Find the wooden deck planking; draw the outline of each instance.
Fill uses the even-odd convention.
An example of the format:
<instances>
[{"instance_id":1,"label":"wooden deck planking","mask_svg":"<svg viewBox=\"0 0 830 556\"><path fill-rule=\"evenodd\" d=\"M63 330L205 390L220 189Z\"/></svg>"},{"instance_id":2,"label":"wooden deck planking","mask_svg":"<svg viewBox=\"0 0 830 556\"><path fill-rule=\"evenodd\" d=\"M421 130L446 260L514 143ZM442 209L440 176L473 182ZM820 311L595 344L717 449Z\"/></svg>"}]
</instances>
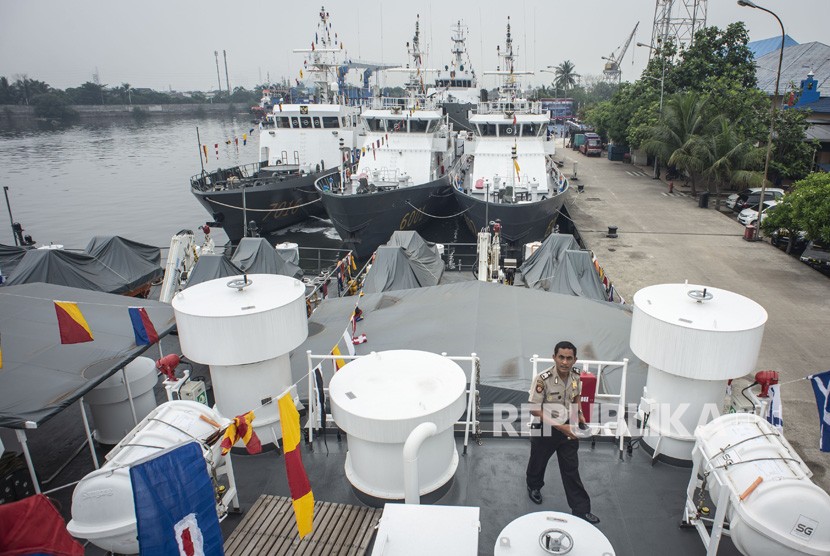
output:
<instances>
[{"instance_id":1,"label":"wooden deck planking","mask_svg":"<svg viewBox=\"0 0 830 556\"><path fill-rule=\"evenodd\" d=\"M262 494L225 542L225 552L227 556L290 554L299 556L336 555L365 555L382 513L381 509L326 502L315 502L313 532L300 541L290 498Z\"/></svg>"}]
</instances>

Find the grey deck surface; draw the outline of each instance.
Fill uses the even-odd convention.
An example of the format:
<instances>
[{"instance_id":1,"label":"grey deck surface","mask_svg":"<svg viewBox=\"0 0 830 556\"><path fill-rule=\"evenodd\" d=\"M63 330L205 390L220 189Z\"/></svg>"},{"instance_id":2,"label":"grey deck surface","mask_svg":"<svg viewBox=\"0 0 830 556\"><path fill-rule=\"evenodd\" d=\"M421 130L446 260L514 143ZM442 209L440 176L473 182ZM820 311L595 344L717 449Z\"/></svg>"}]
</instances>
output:
<instances>
[{"instance_id":1,"label":"grey deck surface","mask_svg":"<svg viewBox=\"0 0 830 556\"><path fill-rule=\"evenodd\" d=\"M579 453L582 479L592 499L592 511L602 520L598 527L613 545L617 556L640 556L654 554L670 554L674 556L699 555L705 552L696 530L679 528L690 470L659 463L652 467L647 453L637 448L621 462L616 445L599 441L592 450L590 441L583 441ZM466 456L461 456L464 438L457 438L460 460L457 472L449 491L436 504L479 506L481 511L480 555L492 555L498 534L513 520L528 513L546 510L569 512L554 456L548 467L542 505L536 505L528 499L525 483L525 470L529 453L529 441L519 438L483 438L481 447L471 443ZM302 443L302 457L316 501L362 505L345 477L344 466L347 443L345 435L340 443L331 435L327 436L328 449L319 439L315 440L313 453ZM221 524L226 540L263 493L288 496L284 462L273 452L255 456L233 455L233 462L244 517L230 516ZM719 556L731 556L739 554L726 537L721 543Z\"/></svg>"}]
</instances>

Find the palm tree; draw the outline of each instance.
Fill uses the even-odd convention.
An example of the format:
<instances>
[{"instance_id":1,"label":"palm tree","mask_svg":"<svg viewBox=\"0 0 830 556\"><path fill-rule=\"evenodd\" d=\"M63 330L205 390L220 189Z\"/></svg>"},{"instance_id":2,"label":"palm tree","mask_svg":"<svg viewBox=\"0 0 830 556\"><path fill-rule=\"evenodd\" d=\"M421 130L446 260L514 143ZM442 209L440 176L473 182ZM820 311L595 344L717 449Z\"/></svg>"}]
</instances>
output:
<instances>
[{"instance_id":1,"label":"palm tree","mask_svg":"<svg viewBox=\"0 0 830 556\"><path fill-rule=\"evenodd\" d=\"M123 96L125 93L128 99L128 102L131 106L131 92L132 88L130 84L128 83L122 83L121 87L120 87Z\"/></svg>"},{"instance_id":2,"label":"palm tree","mask_svg":"<svg viewBox=\"0 0 830 556\"><path fill-rule=\"evenodd\" d=\"M726 118L719 116L714 122L715 132L704 139L702 155L704 159L704 169L703 174L710 184L714 185L716 194L720 194L720 186L724 185L731 188L760 186L764 175L757 169L762 168L765 154L764 150L755 146L750 142L740 137L732 128Z\"/></svg>"},{"instance_id":3,"label":"palm tree","mask_svg":"<svg viewBox=\"0 0 830 556\"><path fill-rule=\"evenodd\" d=\"M705 112L706 100L696 92L692 92L678 93L669 98L665 105L662 118L659 123L648 130L647 138L641 145L649 154L656 155L662 160L666 160L668 165L684 171L691 181L691 194L696 196L696 182L703 174L706 169L706 151L705 138L712 124Z\"/></svg>"},{"instance_id":4,"label":"palm tree","mask_svg":"<svg viewBox=\"0 0 830 556\"><path fill-rule=\"evenodd\" d=\"M555 68L555 79L554 83L557 88L567 90L576 85L576 79L580 76L574 72L575 66L570 60L566 60Z\"/></svg>"}]
</instances>

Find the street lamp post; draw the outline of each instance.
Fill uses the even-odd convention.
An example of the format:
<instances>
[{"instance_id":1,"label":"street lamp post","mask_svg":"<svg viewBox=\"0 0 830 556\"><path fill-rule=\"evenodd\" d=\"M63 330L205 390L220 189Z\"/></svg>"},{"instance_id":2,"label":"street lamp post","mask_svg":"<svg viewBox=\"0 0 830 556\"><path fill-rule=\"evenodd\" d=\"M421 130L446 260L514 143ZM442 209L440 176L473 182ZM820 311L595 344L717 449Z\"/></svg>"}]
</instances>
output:
<instances>
[{"instance_id":1,"label":"street lamp post","mask_svg":"<svg viewBox=\"0 0 830 556\"><path fill-rule=\"evenodd\" d=\"M635 44L639 47L645 47L660 53L662 61L662 69L660 83L659 117L660 122L662 120L662 116L664 93L664 87L666 63L665 56L660 48L655 48L646 44L639 42ZM655 155L654 168L654 179L659 179L658 169L659 159L658 155Z\"/></svg>"},{"instance_id":2,"label":"street lamp post","mask_svg":"<svg viewBox=\"0 0 830 556\"><path fill-rule=\"evenodd\" d=\"M764 205L766 188L770 163L774 131L776 104L778 100L781 69L785 44L785 32L783 24L779 17L772 11L756 4L750 0L737 0L738 5L744 7L748 7L761 10L770 14L777 20L781 29L781 44L775 84L774 95L771 103L769 135L765 162L764 173L758 209L758 226L755 231L755 239L760 239L760 233L761 211Z\"/></svg>"}]
</instances>

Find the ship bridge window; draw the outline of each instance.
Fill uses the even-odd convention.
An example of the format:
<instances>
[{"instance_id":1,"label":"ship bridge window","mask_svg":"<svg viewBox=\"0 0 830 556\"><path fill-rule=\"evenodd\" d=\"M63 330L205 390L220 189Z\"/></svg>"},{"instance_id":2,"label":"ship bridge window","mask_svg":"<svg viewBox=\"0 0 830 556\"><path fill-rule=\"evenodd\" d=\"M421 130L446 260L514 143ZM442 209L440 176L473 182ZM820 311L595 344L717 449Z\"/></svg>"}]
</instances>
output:
<instances>
[{"instance_id":1,"label":"ship bridge window","mask_svg":"<svg viewBox=\"0 0 830 556\"><path fill-rule=\"evenodd\" d=\"M322 128L338 128L339 124L338 117L334 116L325 117L325 115L322 119Z\"/></svg>"},{"instance_id":2,"label":"ship bridge window","mask_svg":"<svg viewBox=\"0 0 830 556\"><path fill-rule=\"evenodd\" d=\"M276 117L278 118L274 118L278 128L289 128L290 126L290 121L288 117Z\"/></svg>"},{"instance_id":3,"label":"ship bridge window","mask_svg":"<svg viewBox=\"0 0 830 556\"><path fill-rule=\"evenodd\" d=\"M520 127L516 125L510 124L503 124L499 125L499 136L505 137L513 137L517 135L519 131Z\"/></svg>"},{"instance_id":4,"label":"ship bridge window","mask_svg":"<svg viewBox=\"0 0 830 556\"><path fill-rule=\"evenodd\" d=\"M300 117L300 127L305 128L311 128L312 126L311 118L307 116L302 116L304 117Z\"/></svg>"},{"instance_id":5,"label":"ship bridge window","mask_svg":"<svg viewBox=\"0 0 830 556\"><path fill-rule=\"evenodd\" d=\"M539 128L541 127L535 124L531 123L529 124L523 124L522 129L521 136L537 136L539 133Z\"/></svg>"},{"instance_id":6,"label":"ship bridge window","mask_svg":"<svg viewBox=\"0 0 830 556\"><path fill-rule=\"evenodd\" d=\"M383 130L382 124L380 120L373 118L366 118L366 124L369 130L375 132Z\"/></svg>"},{"instance_id":7,"label":"ship bridge window","mask_svg":"<svg viewBox=\"0 0 830 556\"><path fill-rule=\"evenodd\" d=\"M410 132L421 133L426 132L429 123L428 121L418 120L413 119L409 121Z\"/></svg>"},{"instance_id":8,"label":"ship bridge window","mask_svg":"<svg viewBox=\"0 0 830 556\"><path fill-rule=\"evenodd\" d=\"M487 123L483 124L477 124L477 128L480 136L496 136L496 124Z\"/></svg>"},{"instance_id":9,"label":"ship bridge window","mask_svg":"<svg viewBox=\"0 0 830 556\"><path fill-rule=\"evenodd\" d=\"M291 117L291 127L294 128L299 128L300 126L298 117Z\"/></svg>"}]
</instances>

